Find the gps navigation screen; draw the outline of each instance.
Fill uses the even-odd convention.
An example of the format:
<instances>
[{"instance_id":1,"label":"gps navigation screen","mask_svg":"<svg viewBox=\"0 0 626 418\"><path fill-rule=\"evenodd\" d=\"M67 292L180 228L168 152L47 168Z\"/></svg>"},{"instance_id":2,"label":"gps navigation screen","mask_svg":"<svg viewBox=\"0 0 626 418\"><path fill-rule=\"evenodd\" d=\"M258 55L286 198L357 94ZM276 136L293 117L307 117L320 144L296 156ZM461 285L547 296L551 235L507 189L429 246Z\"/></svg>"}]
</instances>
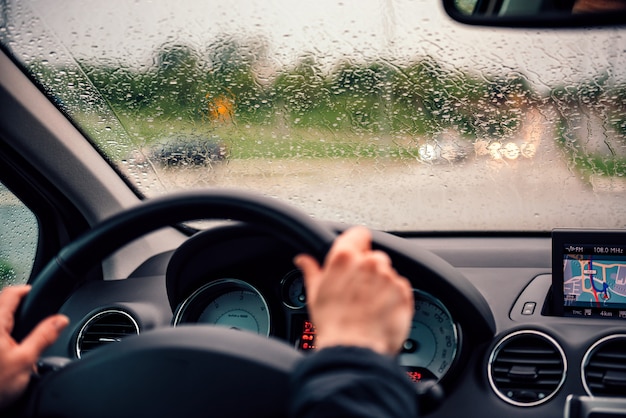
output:
<instances>
[{"instance_id":1,"label":"gps navigation screen","mask_svg":"<svg viewBox=\"0 0 626 418\"><path fill-rule=\"evenodd\" d=\"M565 244L563 250L563 300L564 314L570 316L579 316L617 318L626 319L626 245L593 245Z\"/></svg>"}]
</instances>

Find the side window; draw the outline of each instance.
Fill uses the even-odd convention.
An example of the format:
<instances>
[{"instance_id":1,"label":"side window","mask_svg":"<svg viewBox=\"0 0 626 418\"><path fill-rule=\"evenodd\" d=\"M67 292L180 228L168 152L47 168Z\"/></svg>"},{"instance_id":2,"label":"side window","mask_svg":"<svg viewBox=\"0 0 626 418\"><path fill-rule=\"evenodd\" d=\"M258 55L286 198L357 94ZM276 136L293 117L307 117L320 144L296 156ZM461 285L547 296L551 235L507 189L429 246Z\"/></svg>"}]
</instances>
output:
<instances>
[{"instance_id":1,"label":"side window","mask_svg":"<svg viewBox=\"0 0 626 418\"><path fill-rule=\"evenodd\" d=\"M34 262L36 253L38 236L38 224L35 216L22 202L0 182L0 289L8 285L26 283L30 275Z\"/></svg>"}]
</instances>

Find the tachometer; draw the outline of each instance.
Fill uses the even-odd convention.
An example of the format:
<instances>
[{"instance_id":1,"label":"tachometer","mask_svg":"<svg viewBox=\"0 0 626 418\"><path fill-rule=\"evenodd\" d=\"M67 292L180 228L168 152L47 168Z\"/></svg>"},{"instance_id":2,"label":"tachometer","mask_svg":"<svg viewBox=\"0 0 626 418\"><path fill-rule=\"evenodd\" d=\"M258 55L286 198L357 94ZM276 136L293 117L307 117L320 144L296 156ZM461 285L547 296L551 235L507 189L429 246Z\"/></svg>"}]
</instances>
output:
<instances>
[{"instance_id":1,"label":"tachometer","mask_svg":"<svg viewBox=\"0 0 626 418\"><path fill-rule=\"evenodd\" d=\"M405 342L399 358L399 364L406 369L409 376L413 381L435 380L439 381L444 376L451 366L456 356L458 344L458 335L456 326L448 310L438 299L423 291L414 290L415 310L409 337Z\"/></svg>"},{"instance_id":2,"label":"tachometer","mask_svg":"<svg viewBox=\"0 0 626 418\"><path fill-rule=\"evenodd\" d=\"M207 284L197 290L179 306L175 314L174 325L185 323L202 323L249 331L262 335L269 336L270 330L270 315L266 301L257 289L245 282L235 279L222 279Z\"/></svg>"}]
</instances>

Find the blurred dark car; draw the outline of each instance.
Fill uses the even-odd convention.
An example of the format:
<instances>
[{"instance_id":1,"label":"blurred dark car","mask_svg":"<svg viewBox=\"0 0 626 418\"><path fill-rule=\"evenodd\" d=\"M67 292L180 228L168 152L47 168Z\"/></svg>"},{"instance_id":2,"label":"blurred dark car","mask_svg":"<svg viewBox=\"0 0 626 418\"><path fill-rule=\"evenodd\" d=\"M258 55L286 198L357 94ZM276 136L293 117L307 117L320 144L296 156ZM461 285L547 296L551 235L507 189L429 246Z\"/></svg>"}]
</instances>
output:
<instances>
[{"instance_id":1,"label":"blurred dark car","mask_svg":"<svg viewBox=\"0 0 626 418\"><path fill-rule=\"evenodd\" d=\"M226 160L228 156L228 150L226 144L217 137L194 137L174 136L157 142L151 149L149 153L150 159L165 166L205 166Z\"/></svg>"}]
</instances>

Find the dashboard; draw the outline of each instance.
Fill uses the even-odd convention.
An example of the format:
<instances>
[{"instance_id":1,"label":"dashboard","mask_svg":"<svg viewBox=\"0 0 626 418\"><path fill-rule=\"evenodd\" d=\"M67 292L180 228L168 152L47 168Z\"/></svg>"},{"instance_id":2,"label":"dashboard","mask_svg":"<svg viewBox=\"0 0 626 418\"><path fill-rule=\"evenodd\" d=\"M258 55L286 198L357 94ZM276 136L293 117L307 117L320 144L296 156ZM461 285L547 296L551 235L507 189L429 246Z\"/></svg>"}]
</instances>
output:
<instances>
[{"instance_id":1,"label":"dashboard","mask_svg":"<svg viewBox=\"0 0 626 418\"><path fill-rule=\"evenodd\" d=\"M309 320L306 308L306 294L302 274L294 268L291 260L296 254L284 245L261 235L255 237L253 231L246 232L246 238L220 239L216 242L215 231L200 234L176 251L170 260L167 274L168 288L175 289L176 296L171 298L170 304L174 312L173 325L192 324L207 324L248 331L265 336L277 336L301 351L315 350L315 325ZM457 352L461 343L458 325L443 302L428 292L414 288L415 313L409 338L405 342L398 359L399 363L416 383L427 380L439 381L446 375L455 361ZM265 248L267 252L246 255L245 248ZM202 268L205 260L221 260ZM232 236L234 228L227 228L225 233ZM275 254L284 254L277 260ZM236 258L230 258L228 254L234 254Z\"/></svg>"},{"instance_id":2,"label":"dashboard","mask_svg":"<svg viewBox=\"0 0 626 418\"><path fill-rule=\"evenodd\" d=\"M375 246L389 252L398 271L410 280L414 287L415 311L411 332L398 359L423 399L423 413L429 416L455 416L463 413L469 404L476 416L561 416L571 394L579 399L604 399L605 395L617 402L623 400L626 358L626 321L619 318L622 305L614 305L615 316L555 314L568 298L552 291L554 279L563 282L563 276L552 275L554 245L564 248L575 244L572 237L553 239L549 236L473 237L399 237L380 232L374 232ZM292 245L244 223L212 228L194 235L176 250L160 254L148 260L125 280L89 282L76 291L61 310L72 318L72 325L47 354L77 358L88 348L117 341L122 337L101 336L106 326L90 326L105 314L113 315L104 323L120 320L131 323L129 334L142 333L157 328L210 324L247 331L282 341L304 353L315 348L315 325L310 322L306 310L306 295L299 271L294 269L292 259L299 252Z\"/></svg>"}]
</instances>

